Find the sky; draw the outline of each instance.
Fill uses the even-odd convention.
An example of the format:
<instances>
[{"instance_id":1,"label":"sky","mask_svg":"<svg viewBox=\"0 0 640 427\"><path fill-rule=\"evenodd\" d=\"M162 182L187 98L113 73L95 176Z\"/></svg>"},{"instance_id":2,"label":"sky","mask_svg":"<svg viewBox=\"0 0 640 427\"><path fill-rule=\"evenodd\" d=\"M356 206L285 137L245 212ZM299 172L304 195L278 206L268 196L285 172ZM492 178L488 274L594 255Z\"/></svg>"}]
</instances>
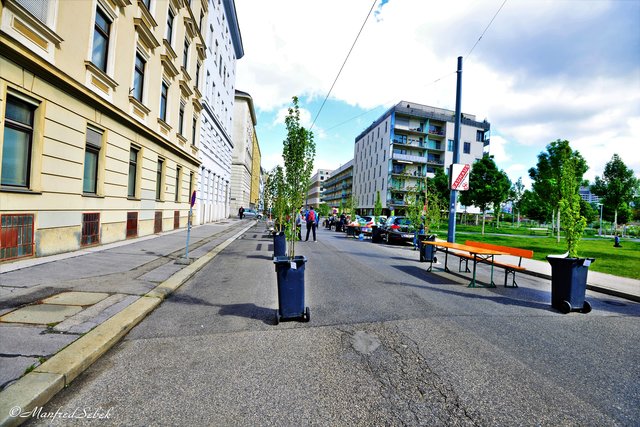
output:
<instances>
[{"instance_id":1,"label":"sky","mask_svg":"<svg viewBox=\"0 0 640 427\"><path fill-rule=\"evenodd\" d=\"M586 158L589 168L585 176L592 183L615 153L640 177L640 0L439 0L358 0L235 0L245 55L237 63L236 88L252 95L257 117L257 134L266 171L282 163L282 142L286 135L284 117L294 95L300 98L302 124L314 132L316 145L315 168L333 170L352 159L355 138L389 108L402 100L455 111L457 57L463 56L462 89L462 111L491 123L490 153L514 183L520 177L529 188L528 169L536 165L537 157L552 140L565 139ZM323 109L319 110L373 4L372 11Z\"/></svg>"}]
</instances>

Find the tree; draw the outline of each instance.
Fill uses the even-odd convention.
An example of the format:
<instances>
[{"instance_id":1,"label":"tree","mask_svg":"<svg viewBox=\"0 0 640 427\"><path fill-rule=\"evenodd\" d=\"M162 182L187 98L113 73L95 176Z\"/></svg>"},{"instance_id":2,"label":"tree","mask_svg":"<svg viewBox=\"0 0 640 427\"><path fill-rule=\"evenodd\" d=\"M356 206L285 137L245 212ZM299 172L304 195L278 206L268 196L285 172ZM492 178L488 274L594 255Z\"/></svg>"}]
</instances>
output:
<instances>
[{"instance_id":1,"label":"tree","mask_svg":"<svg viewBox=\"0 0 640 427\"><path fill-rule=\"evenodd\" d=\"M301 126L298 99L295 95L292 99L294 105L288 109L288 114L285 120L287 135L283 143L283 155L285 172L284 177L288 206L287 210L290 214L291 228L295 237L296 231L295 219L298 209L303 205L307 193L308 185L313 169L313 164L315 156L315 145L312 132ZM295 257L295 238L290 238L290 251L291 257Z\"/></svg>"},{"instance_id":2,"label":"tree","mask_svg":"<svg viewBox=\"0 0 640 427\"><path fill-rule=\"evenodd\" d=\"M286 203L286 192L284 180L284 173L281 166L277 166L269 173L265 187L265 203L269 211L270 215L272 215L277 219L278 231L282 231L287 208Z\"/></svg>"},{"instance_id":3,"label":"tree","mask_svg":"<svg viewBox=\"0 0 640 427\"><path fill-rule=\"evenodd\" d=\"M611 160L605 166L602 178L596 175L595 184L591 186L591 191L596 195L601 197L601 201L606 208L614 211L614 223L617 225L624 222L618 222L618 212L622 210L628 211L629 205L639 190L640 186L640 181L634 177L634 171L628 168L617 154L614 154ZM627 214L624 220L626 222L629 219Z\"/></svg>"},{"instance_id":4,"label":"tree","mask_svg":"<svg viewBox=\"0 0 640 427\"><path fill-rule=\"evenodd\" d=\"M575 160L574 168L575 172L574 177L578 186L582 183L582 178L588 167L587 163L578 151L574 151L570 146L569 141L559 139L546 146L547 151L539 154L536 168L529 169L529 175L533 181L533 191L538 195L538 199L541 203L548 204L552 214L552 223L556 212L558 212L557 223L558 227L557 242L560 242L560 224L559 207L562 196L562 192L560 183L561 179L562 167L565 162Z\"/></svg>"},{"instance_id":5,"label":"tree","mask_svg":"<svg viewBox=\"0 0 640 427\"><path fill-rule=\"evenodd\" d=\"M523 215L530 219L538 221L545 222L551 217L551 211L548 203L543 203L540 199L537 193L531 190L525 190L520 203L520 208Z\"/></svg>"},{"instance_id":6,"label":"tree","mask_svg":"<svg viewBox=\"0 0 640 427\"><path fill-rule=\"evenodd\" d=\"M517 218L518 228L520 225L520 212L523 198L524 194L524 185L520 176L517 181L512 185L511 190L511 198L513 205L512 214L514 214L514 211L517 211Z\"/></svg>"},{"instance_id":7,"label":"tree","mask_svg":"<svg viewBox=\"0 0 640 427\"><path fill-rule=\"evenodd\" d=\"M444 169L436 168L434 177L427 181L428 193L436 196L439 205L445 207L449 205L450 199L450 190L449 179L448 175L444 171Z\"/></svg>"},{"instance_id":8,"label":"tree","mask_svg":"<svg viewBox=\"0 0 640 427\"><path fill-rule=\"evenodd\" d=\"M564 230L567 243L568 256L575 259L578 255L577 251L578 243L586 226L586 218L580 213L581 199L579 192L580 180L576 179L579 173L580 163L580 158L573 156L566 159L561 165L560 178L560 199L559 206Z\"/></svg>"},{"instance_id":9,"label":"tree","mask_svg":"<svg viewBox=\"0 0 640 427\"><path fill-rule=\"evenodd\" d=\"M381 215L383 207L382 206L380 194L380 190L376 192L376 197L374 207L374 215L377 217Z\"/></svg>"},{"instance_id":10,"label":"tree","mask_svg":"<svg viewBox=\"0 0 640 427\"><path fill-rule=\"evenodd\" d=\"M330 211L330 207L325 203L320 203L317 210L319 215L322 217L326 217L329 216Z\"/></svg>"},{"instance_id":11,"label":"tree","mask_svg":"<svg viewBox=\"0 0 640 427\"><path fill-rule=\"evenodd\" d=\"M486 212L487 208L492 204L501 203L508 197L508 192L511 184L505 172L498 169L493 159L493 156L485 156L474 163L470 175L469 190L461 192L460 203L466 206L474 205L480 208L483 214L482 233L484 235Z\"/></svg>"}]
</instances>

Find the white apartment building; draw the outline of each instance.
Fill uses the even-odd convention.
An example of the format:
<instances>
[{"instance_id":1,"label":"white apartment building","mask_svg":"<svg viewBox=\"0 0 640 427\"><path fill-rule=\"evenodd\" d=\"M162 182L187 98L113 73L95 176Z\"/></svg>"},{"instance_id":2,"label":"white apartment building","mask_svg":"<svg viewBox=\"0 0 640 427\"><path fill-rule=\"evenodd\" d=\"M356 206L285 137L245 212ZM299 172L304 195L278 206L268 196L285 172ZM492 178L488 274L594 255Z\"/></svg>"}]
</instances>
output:
<instances>
[{"instance_id":1,"label":"white apartment building","mask_svg":"<svg viewBox=\"0 0 640 427\"><path fill-rule=\"evenodd\" d=\"M410 189L419 188L424 177L433 177L436 168L444 168L446 172L453 161L454 131L455 111L448 110L409 102L401 101L386 112L359 135L355 138L353 177L353 196L357 201L360 211L372 214L378 190L380 194L383 207L387 213L403 214L405 205L405 198ZM489 143L488 136L490 125L486 120L479 123L473 115L462 113L459 155L459 162L471 164L482 156Z\"/></svg>"},{"instance_id":2,"label":"white apartment building","mask_svg":"<svg viewBox=\"0 0 640 427\"><path fill-rule=\"evenodd\" d=\"M319 204L322 203L322 197L324 193L325 188L324 187L325 182L331 175L331 171L329 170L318 169L316 173L310 178L310 183L306 201L306 206L313 206L314 208L318 208Z\"/></svg>"},{"instance_id":3,"label":"white apartment building","mask_svg":"<svg viewBox=\"0 0 640 427\"><path fill-rule=\"evenodd\" d=\"M257 136L255 130L257 122L252 97L247 93L236 90L235 94L233 136L234 146L232 156L230 199L230 211L229 216L235 216L241 206L245 208L251 207L252 172L253 166L254 144L257 145Z\"/></svg>"},{"instance_id":4,"label":"white apartment building","mask_svg":"<svg viewBox=\"0 0 640 427\"><path fill-rule=\"evenodd\" d=\"M199 158L201 162L199 187L195 218L198 223L205 223L219 220L230 216L230 190L233 143L232 136L233 110L235 95L236 63L244 54L243 47L234 0L208 0L209 11L203 34L206 34L206 58L203 69L196 75L202 94L202 108L200 128L200 145Z\"/></svg>"}]
</instances>

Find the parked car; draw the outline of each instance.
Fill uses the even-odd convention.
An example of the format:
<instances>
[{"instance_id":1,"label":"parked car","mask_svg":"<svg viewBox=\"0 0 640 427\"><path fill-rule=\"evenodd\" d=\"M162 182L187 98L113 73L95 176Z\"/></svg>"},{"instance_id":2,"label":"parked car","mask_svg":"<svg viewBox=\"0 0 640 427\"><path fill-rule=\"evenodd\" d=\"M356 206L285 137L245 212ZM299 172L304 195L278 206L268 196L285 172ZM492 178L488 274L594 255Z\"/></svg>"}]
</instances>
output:
<instances>
[{"instance_id":1,"label":"parked car","mask_svg":"<svg viewBox=\"0 0 640 427\"><path fill-rule=\"evenodd\" d=\"M411 225L411 220L403 216L393 216L388 218L383 228L384 239L386 243L391 243L400 241L407 242L412 242L414 235Z\"/></svg>"},{"instance_id":2,"label":"parked car","mask_svg":"<svg viewBox=\"0 0 640 427\"><path fill-rule=\"evenodd\" d=\"M372 235L372 229L374 226L381 227L385 224L387 217L385 216L377 216L379 217L371 216L366 216L362 217L363 221L361 221L362 226L361 229L362 233L366 235Z\"/></svg>"},{"instance_id":3,"label":"parked car","mask_svg":"<svg viewBox=\"0 0 640 427\"><path fill-rule=\"evenodd\" d=\"M244 218L250 219L253 218L259 219L263 216L259 213L254 209L253 209L248 208L244 210Z\"/></svg>"}]
</instances>

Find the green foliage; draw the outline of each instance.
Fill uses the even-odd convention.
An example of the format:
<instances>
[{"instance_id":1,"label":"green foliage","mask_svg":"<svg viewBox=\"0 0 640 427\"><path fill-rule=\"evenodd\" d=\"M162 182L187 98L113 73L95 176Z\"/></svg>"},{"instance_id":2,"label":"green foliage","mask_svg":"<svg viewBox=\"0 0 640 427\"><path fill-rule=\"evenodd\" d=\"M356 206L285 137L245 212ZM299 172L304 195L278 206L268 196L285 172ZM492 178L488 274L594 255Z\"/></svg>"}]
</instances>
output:
<instances>
[{"instance_id":1,"label":"green foliage","mask_svg":"<svg viewBox=\"0 0 640 427\"><path fill-rule=\"evenodd\" d=\"M483 227L485 219L485 213L488 207L492 204L498 206L508 198L511 183L504 171L499 170L492 156L485 156L474 163L470 174L469 183L469 190L461 192L460 201L463 205L467 206L474 205L480 208L483 213Z\"/></svg>"},{"instance_id":2,"label":"green foliage","mask_svg":"<svg viewBox=\"0 0 640 427\"><path fill-rule=\"evenodd\" d=\"M281 166L277 166L269 173L265 187L265 205L270 211L272 215L279 227L279 231L282 231L282 226L284 222L284 218L287 212L287 206L286 191L284 179L284 173Z\"/></svg>"},{"instance_id":3,"label":"green foliage","mask_svg":"<svg viewBox=\"0 0 640 427\"><path fill-rule=\"evenodd\" d=\"M376 193L376 197L374 207L374 215L377 217L381 215L382 213L382 209L383 209L381 200L380 191L377 191Z\"/></svg>"},{"instance_id":4,"label":"green foliage","mask_svg":"<svg viewBox=\"0 0 640 427\"><path fill-rule=\"evenodd\" d=\"M291 228L295 230L295 219L297 211L304 203L310 178L312 174L315 155L315 144L312 132L300 125L300 115L298 98L294 96L292 100L293 106L288 109L288 114L285 120L287 135L283 143L284 177L287 211L290 215ZM295 257L295 239L290 239L290 257Z\"/></svg>"},{"instance_id":5,"label":"green foliage","mask_svg":"<svg viewBox=\"0 0 640 427\"><path fill-rule=\"evenodd\" d=\"M330 207L325 203L320 203L322 204L319 204L317 211L320 216L325 217L329 216L330 211Z\"/></svg>"},{"instance_id":6,"label":"green foliage","mask_svg":"<svg viewBox=\"0 0 640 427\"><path fill-rule=\"evenodd\" d=\"M603 216L610 218L607 211L614 212L613 220L618 224L626 223L630 218L629 205L640 190L640 181L635 178L633 170L628 168L617 154L614 154L611 160L606 164L602 177L596 176L595 180L595 184L591 186L591 191L596 195L601 197L601 201L604 205ZM625 216L618 217L618 212L624 210Z\"/></svg>"},{"instance_id":7,"label":"green foliage","mask_svg":"<svg viewBox=\"0 0 640 427\"><path fill-rule=\"evenodd\" d=\"M449 177L445 173L443 169L437 168L435 171L435 176L427 181L428 191L429 194L433 194L438 203L439 206L446 207L448 206L450 199L450 194Z\"/></svg>"},{"instance_id":8,"label":"green foliage","mask_svg":"<svg viewBox=\"0 0 640 427\"><path fill-rule=\"evenodd\" d=\"M405 197L406 206L405 207L405 215L411 222L410 231L419 231L423 222L422 213L424 202L421 192L417 191L417 187L413 187L415 188L410 188Z\"/></svg>"},{"instance_id":9,"label":"green foliage","mask_svg":"<svg viewBox=\"0 0 640 427\"><path fill-rule=\"evenodd\" d=\"M357 197L356 199L352 193L346 200L344 205L344 209L348 210L348 212L351 216L351 221L355 220L356 211L358 207Z\"/></svg>"},{"instance_id":10,"label":"green foliage","mask_svg":"<svg viewBox=\"0 0 640 427\"><path fill-rule=\"evenodd\" d=\"M564 230L569 257L578 257L577 247L586 226L587 221L580 211L581 203L581 198L579 194L579 185L580 181L576 179L578 173L579 161L576 157L569 157L561 164L560 187L560 202L561 222Z\"/></svg>"}]
</instances>

